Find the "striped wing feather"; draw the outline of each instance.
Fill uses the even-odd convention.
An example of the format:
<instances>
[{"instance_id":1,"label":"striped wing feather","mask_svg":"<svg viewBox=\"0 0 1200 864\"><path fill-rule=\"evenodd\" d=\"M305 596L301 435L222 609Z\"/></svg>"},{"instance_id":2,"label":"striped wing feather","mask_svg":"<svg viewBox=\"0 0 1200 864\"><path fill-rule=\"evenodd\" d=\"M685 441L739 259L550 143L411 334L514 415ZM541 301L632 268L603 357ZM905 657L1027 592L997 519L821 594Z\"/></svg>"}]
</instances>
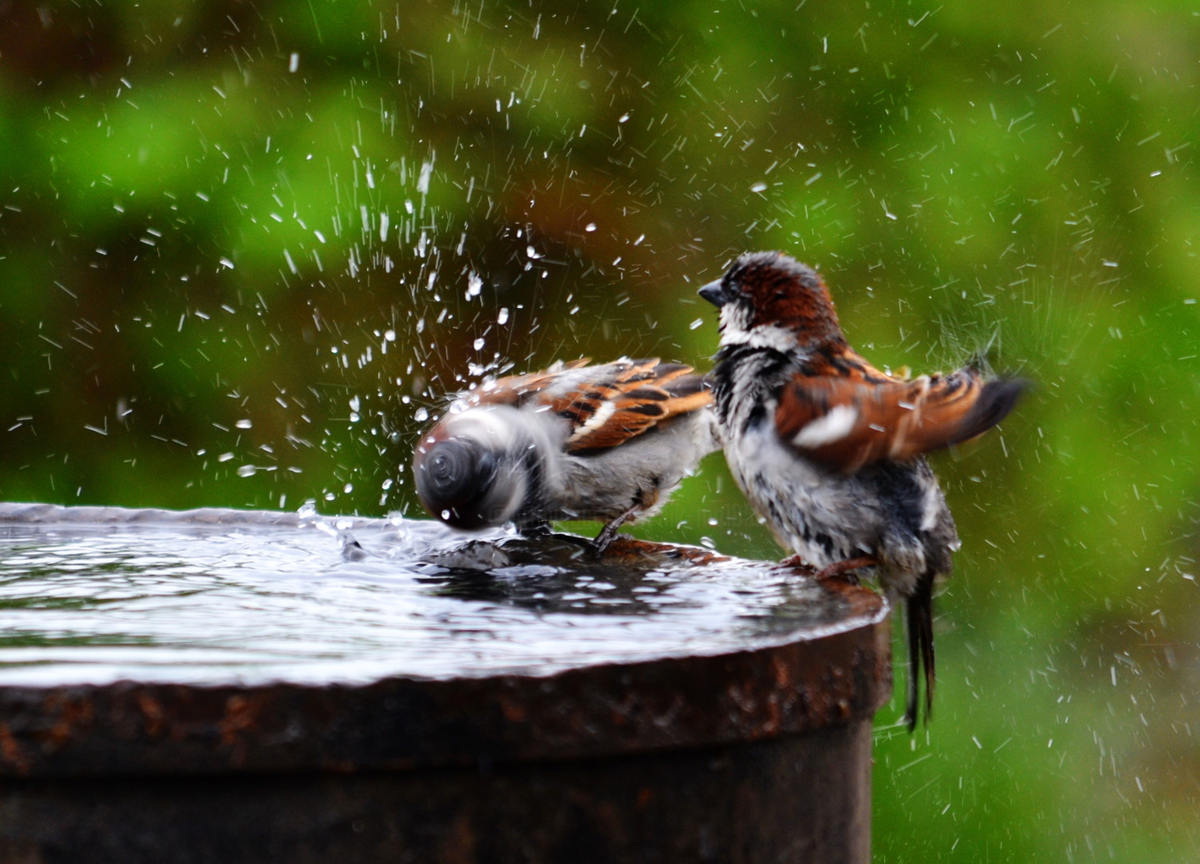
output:
<instances>
[{"instance_id":1,"label":"striped wing feather","mask_svg":"<svg viewBox=\"0 0 1200 864\"><path fill-rule=\"evenodd\" d=\"M984 380L978 370L968 367L947 375L922 376L909 381L896 379L868 367L868 375L815 376L798 375L782 392L775 418L778 436L807 457L847 474L879 460L903 461L974 438L1000 422L1011 410L1026 384L1018 380Z\"/></svg>"},{"instance_id":2,"label":"striped wing feather","mask_svg":"<svg viewBox=\"0 0 1200 864\"><path fill-rule=\"evenodd\" d=\"M625 359L591 367L585 358L571 363L552 366L547 371L500 379L473 392L470 399L477 404L511 404L522 408L533 402L567 419L572 424L572 434L565 445L569 452L610 448L655 428L658 424L706 406L712 400L707 384L689 366L660 362L658 358L634 360Z\"/></svg>"},{"instance_id":3,"label":"striped wing feather","mask_svg":"<svg viewBox=\"0 0 1200 864\"><path fill-rule=\"evenodd\" d=\"M531 400L537 399L539 395L561 378L563 372L586 368L591 359L587 357L572 361L556 363L541 371L520 375L503 377L486 383L466 394L467 403L474 405L506 405L519 406Z\"/></svg>"}]
</instances>

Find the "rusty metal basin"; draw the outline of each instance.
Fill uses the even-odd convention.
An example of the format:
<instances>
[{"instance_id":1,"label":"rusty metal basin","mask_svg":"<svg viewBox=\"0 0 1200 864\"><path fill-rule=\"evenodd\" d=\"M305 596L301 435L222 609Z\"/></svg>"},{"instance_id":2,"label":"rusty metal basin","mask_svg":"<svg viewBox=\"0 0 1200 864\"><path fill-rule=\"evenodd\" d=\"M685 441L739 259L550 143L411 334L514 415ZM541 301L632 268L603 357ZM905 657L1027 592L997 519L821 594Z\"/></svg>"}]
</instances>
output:
<instances>
[{"instance_id":1,"label":"rusty metal basin","mask_svg":"<svg viewBox=\"0 0 1200 864\"><path fill-rule=\"evenodd\" d=\"M216 510L173 512L0 503L0 861L865 861L869 859L870 720L890 694L889 608L869 589L810 580L803 573L767 563L724 558L706 550L618 539L601 560L577 537L456 536L434 522Z\"/></svg>"}]
</instances>

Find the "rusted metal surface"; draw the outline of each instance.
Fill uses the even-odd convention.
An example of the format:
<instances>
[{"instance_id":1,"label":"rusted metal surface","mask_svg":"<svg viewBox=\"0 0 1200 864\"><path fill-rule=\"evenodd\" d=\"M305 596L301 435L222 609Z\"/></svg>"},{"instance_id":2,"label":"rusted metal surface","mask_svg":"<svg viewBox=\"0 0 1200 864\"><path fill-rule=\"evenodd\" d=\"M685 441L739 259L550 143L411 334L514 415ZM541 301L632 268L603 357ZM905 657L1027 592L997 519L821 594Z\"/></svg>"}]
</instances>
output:
<instances>
[{"instance_id":1,"label":"rusted metal surface","mask_svg":"<svg viewBox=\"0 0 1200 864\"><path fill-rule=\"evenodd\" d=\"M705 747L812 731L869 717L890 696L890 647L885 605L868 590L842 587L861 608L861 625L816 639L800 634L792 642L749 651L577 669L546 677L511 675L443 681L394 678L363 686L282 684L242 687L118 683L102 686L0 687L0 777L252 772L306 770L365 771L544 759L589 758L656 749Z\"/></svg>"},{"instance_id":2,"label":"rusted metal surface","mask_svg":"<svg viewBox=\"0 0 1200 864\"><path fill-rule=\"evenodd\" d=\"M216 777L82 778L68 782L0 780L0 861L85 864L186 862L190 864L258 864L262 862L412 862L454 864L669 862L864 864L869 860L870 722L863 719L808 735L695 751L671 751L598 760L490 765L446 770L364 774L248 775L232 781Z\"/></svg>"}]
</instances>

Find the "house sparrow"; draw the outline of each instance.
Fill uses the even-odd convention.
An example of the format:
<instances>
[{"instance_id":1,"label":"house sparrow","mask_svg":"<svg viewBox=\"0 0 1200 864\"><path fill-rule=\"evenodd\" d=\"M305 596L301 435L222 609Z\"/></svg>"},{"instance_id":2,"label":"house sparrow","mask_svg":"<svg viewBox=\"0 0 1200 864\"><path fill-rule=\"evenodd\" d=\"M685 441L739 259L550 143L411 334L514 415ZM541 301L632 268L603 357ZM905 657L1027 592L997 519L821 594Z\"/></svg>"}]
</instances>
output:
<instances>
[{"instance_id":1,"label":"house sparrow","mask_svg":"<svg viewBox=\"0 0 1200 864\"><path fill-rule=\"evenodd\" d=\"M931 709L935 675L932 614L934 578L951 571L951 555L960 545L953 519L924 453L971 439L1000 422L1012 409L1026 384L1018 380L985 380L979 370L969 366L947 375L935 374L907 380L876 370L847 344L826 286L815 271L781 253L766 252L741 255L722 278L701 288L699 294L720 308L720 343L712 376L714 404L732 474L746 497L783 545L798 554L788 561L820 568L819 579L871 567L887 591L905 598L910 660L906 720L911 731L918 717L918 676L924 667L926 719Z\"/></svg>"},{"instance_id":2,"label":"house sparrow","mask_svg":"<svg viewBox=\"0 0 1200 864\"><path fill-rule=\"evenodd\" d=\"M595 543L602 552L624 522L655 514L701 458L719 447L709 388L689 366L623 358L604 365L587 365L588 359L553 366L544 371L489 381L459 397L441 420L421 436L414 457L417 492L425 508L452 527L473 530L514 522L520 530L538 528L553 520L594 520L606 522Z\"/></svg>"}]
</instances>

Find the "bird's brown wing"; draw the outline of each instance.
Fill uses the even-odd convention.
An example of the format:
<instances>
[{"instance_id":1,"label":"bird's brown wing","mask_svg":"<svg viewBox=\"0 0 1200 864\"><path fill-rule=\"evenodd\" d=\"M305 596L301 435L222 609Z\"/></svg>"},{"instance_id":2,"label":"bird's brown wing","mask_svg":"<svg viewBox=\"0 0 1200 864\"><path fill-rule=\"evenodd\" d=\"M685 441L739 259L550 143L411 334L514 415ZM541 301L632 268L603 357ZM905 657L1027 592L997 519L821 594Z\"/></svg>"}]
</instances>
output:
<instances>
[{"instance_id":1,"label":"bird's brown wing","mask_svg":"<svg viewBox=\"0 0 1200 864\"><path fill-rule=\"evenodd\" d=\"M538 395L551 386L565 374L580 369L586 368L591 358L584 357L574 361L558 362L544 370L520 375L509 376L487 381L464 395L465 401L472 405L505 405L520 406L530 400L536 400Z\"/></svg>"},{"instance_id":2,"label":"bird's brown wing","mask_svg":"<svg viewBox=\"0 0 1200 864\"><path fill-rule=\"evenodd\" d=\"M587 359L550 367L547 371L500 379L473 392L469 399L478 404L510 404L520 407L545 408L568 420L572 430L565 447L572 452L613 447L655 428L659 424L708 405L712 399L706 382L688 366L661 362L656 358L636 360L623 359L606 364L589 366Z\"/></svg>"},{"instance_id":3,"label":"bird's brown wing","mask_svg":"<svg viewBox=\"0 0 1200 864\"><path fill-rule=\"evenodd\" d=\"M947 375L922 376L912 380L899 380L866 366L861 375L852 370L841 370L841 374L797 375L783 390L774 419L781 440L807 457L847 474L881 459L903 461L974 438L1001 421L1011 410L1026 384L1018 380L984 380L978 370L968 367Z\"/></svg>"}]
</instances>

